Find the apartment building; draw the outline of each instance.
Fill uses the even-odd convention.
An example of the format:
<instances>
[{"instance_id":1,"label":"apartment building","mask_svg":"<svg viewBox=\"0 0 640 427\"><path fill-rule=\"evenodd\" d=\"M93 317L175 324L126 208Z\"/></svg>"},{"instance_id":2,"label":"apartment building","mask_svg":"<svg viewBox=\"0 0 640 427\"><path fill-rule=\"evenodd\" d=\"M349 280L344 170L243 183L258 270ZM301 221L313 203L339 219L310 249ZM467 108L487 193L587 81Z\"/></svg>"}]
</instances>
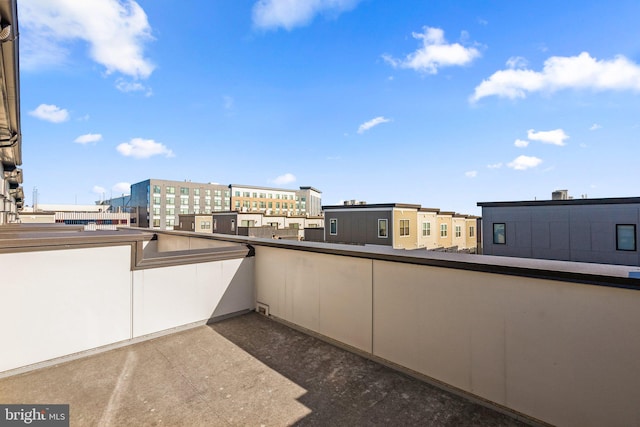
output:
<instances>
[{"instance_id":1,"label":"apartment building","mask_svg":"<svg viewBox=\"0 0 640 427\"><path fill-rule=\"evenodd\" d=\"M326 224L324 238L326 242L337 243L390 246L396 249L459 250L476 250L476 239L468 237L472 232L475 236L475 230L470 228L470 223L475 225L476 217L447 212L432 208L423 208L419 205L398 203L380 204L368 204L364 203L354 204L348 202L344 205L324 206Z\"/></svg>"},{"instance_id":2,"label":"apartment building","mask_svg":"<svg viewBox=\"0 0 640 427\"><path fill-rule=\"evenodd\" d=\"M15 0L0 4L0 20L2 24L2 31L0 35L0 43L2 47L0 54L0 84L2 88L0 107L0 225L17 221L17 216L24 204L24 192L22 186L23 180L22 171L19 167L22 163L22 144L20 122L19 67L18 54L17 13Z\"/></svg>"},{"instance_id":3,"label":"apartment building","mask_svg":"<svg viewBox=\"0 0 640 427\"><path fill-rule=\"evenodd\" d=\"M483 227L482 234L483 254L493 255L597 263L640 266L640 254L637 243L639 238L638 231L640 227L640 197L615 198L571 199L566 196L560 197L555 192L553 200L501 202L479 202L478 206L482 207Z\"/></svg>"},{"instance_id":4,"label":"apartment building","mask_svg":"<svg viewBox=\"0 0 640 427\"><path fill-rule=\"evenodd\" d=\"M230 189L225 185L210 183L197 183L189 181L176 181L156 179L149 179L132 185L130 206L135 209L137 217L137 224L141 227L170 230L174 228L179 215L194 214L210 214L215 211L230 211Z\"/></svg>"},{"instance_id":5,"label":"apartment building","mask_svg":"<svg viewBox=\"0 0 640 427\"><path fill-rule=\"evenodd\" d=\"M283 215L301 215L318 216L322 214L321 207L321 192L313 187L300 187L299 190L292 190L277 188L252 186L236 184L231 184L229 187L231 195L231 209L240 212L260 212L268 214Z\"/></svg>"}]
</instances>

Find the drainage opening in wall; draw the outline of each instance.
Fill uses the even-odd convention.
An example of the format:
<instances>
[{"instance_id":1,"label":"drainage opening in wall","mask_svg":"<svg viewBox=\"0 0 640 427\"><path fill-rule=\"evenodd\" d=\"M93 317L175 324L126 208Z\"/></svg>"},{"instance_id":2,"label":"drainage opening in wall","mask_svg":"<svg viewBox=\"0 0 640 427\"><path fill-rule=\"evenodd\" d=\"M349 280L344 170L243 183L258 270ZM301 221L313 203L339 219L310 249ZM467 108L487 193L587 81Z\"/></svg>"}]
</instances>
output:
<instances>
[{"instance_id":1,"label":"drainage opening in wall","mask_svg":"<svg viewBox=\"0 0 640 427\"><path fill-rule=\"evenodd\" d=\"M258 302L257 301L256 308L256 312L263 315L268 316L269 316L269 306L265 304Z\"/></svg>"}]
</instances>

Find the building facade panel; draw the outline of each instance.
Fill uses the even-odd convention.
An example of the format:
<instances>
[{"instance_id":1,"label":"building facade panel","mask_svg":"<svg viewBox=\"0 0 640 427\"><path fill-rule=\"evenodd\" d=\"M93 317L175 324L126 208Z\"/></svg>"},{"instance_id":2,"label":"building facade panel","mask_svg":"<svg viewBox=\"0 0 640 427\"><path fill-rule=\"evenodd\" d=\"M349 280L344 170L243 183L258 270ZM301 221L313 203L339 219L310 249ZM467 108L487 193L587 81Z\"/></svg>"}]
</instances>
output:
<instances>
[{"instance_id":1,"label":"building facade panel","mask_svg":"<svg viewBox=\"0 0 640 427\"><path fill-rule=\"evenodd\" d=\"M640 265L640 257L637 246L640 223L640 198L590 199L515 202L495 202L479 203L483 212L483 253L488 255L511 256L571 261L629 265ZM502 227L503 223L505 231L504 242L494 239L495 227ZM631 244L635 243L635 249L631 246L620 247L619 232L627 233L623 236Z\"/></svg>"}]
</instances>

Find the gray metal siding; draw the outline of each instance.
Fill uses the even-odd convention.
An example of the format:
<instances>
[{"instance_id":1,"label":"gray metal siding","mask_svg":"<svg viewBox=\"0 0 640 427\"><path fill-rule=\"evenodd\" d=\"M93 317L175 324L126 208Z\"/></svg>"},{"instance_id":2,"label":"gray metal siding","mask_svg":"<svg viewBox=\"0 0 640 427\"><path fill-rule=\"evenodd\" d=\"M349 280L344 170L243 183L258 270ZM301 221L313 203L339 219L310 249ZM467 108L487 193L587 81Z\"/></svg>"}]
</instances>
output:
<instances>
[{"instance_id":1,"label":"gray metal siding","mask_svg":"<svg viewBox=\"0 0 640 427\"><path fill-rule=\"evenodd\" d=\"M635 224L637 235L640 231L640 204L628 204L586 205L510 206L491 207L483 206L483 253L487 255L509 256L626 265L640 265L640 251L620 251L616 249L616 224ZM506 223L506 244L502 245L493 244L493 223ZM636 242L638 246L640 236L636 235Z\"/></svg>"},{"instance_id":2,"label":"gray metal siding","mask_svg":"<svg viewBox=\"0 0 640 427\"><path fill-rule=\"evenodd\" d=\"M367 244L384 245L391 246L393 241L393 234L392 211L360 211L334 212L328 209L325 213L325 225L326 241L333 243ZM378 237L378 219L387 219L388 237L383 239ZM337 235L330 235L330 221L333 217L338 220Z\"/></svg>"}]
</instances>

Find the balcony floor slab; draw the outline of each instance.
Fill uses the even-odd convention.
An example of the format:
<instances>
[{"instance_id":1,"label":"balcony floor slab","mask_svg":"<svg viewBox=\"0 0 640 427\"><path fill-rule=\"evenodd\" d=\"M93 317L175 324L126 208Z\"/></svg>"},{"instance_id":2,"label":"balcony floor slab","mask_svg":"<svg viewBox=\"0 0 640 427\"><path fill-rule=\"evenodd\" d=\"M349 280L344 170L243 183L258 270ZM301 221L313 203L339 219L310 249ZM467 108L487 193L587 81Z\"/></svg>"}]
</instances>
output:
<instances>
[{"instance_id":1,"label":"balcony floor slab","mask_svg":"<svg viewBox=\"0 0 640 427\"><path fill-rule=\"evenodd\" d=\"M46 368L6 378L0 380L0 403L70 404L71 425L192 425L225 426L248 425L280 426L285 425L326 425L515 426L524 425L516 420L295 330L252 312L207 326L203 326Z\"/></svg>"}]
</instances>

